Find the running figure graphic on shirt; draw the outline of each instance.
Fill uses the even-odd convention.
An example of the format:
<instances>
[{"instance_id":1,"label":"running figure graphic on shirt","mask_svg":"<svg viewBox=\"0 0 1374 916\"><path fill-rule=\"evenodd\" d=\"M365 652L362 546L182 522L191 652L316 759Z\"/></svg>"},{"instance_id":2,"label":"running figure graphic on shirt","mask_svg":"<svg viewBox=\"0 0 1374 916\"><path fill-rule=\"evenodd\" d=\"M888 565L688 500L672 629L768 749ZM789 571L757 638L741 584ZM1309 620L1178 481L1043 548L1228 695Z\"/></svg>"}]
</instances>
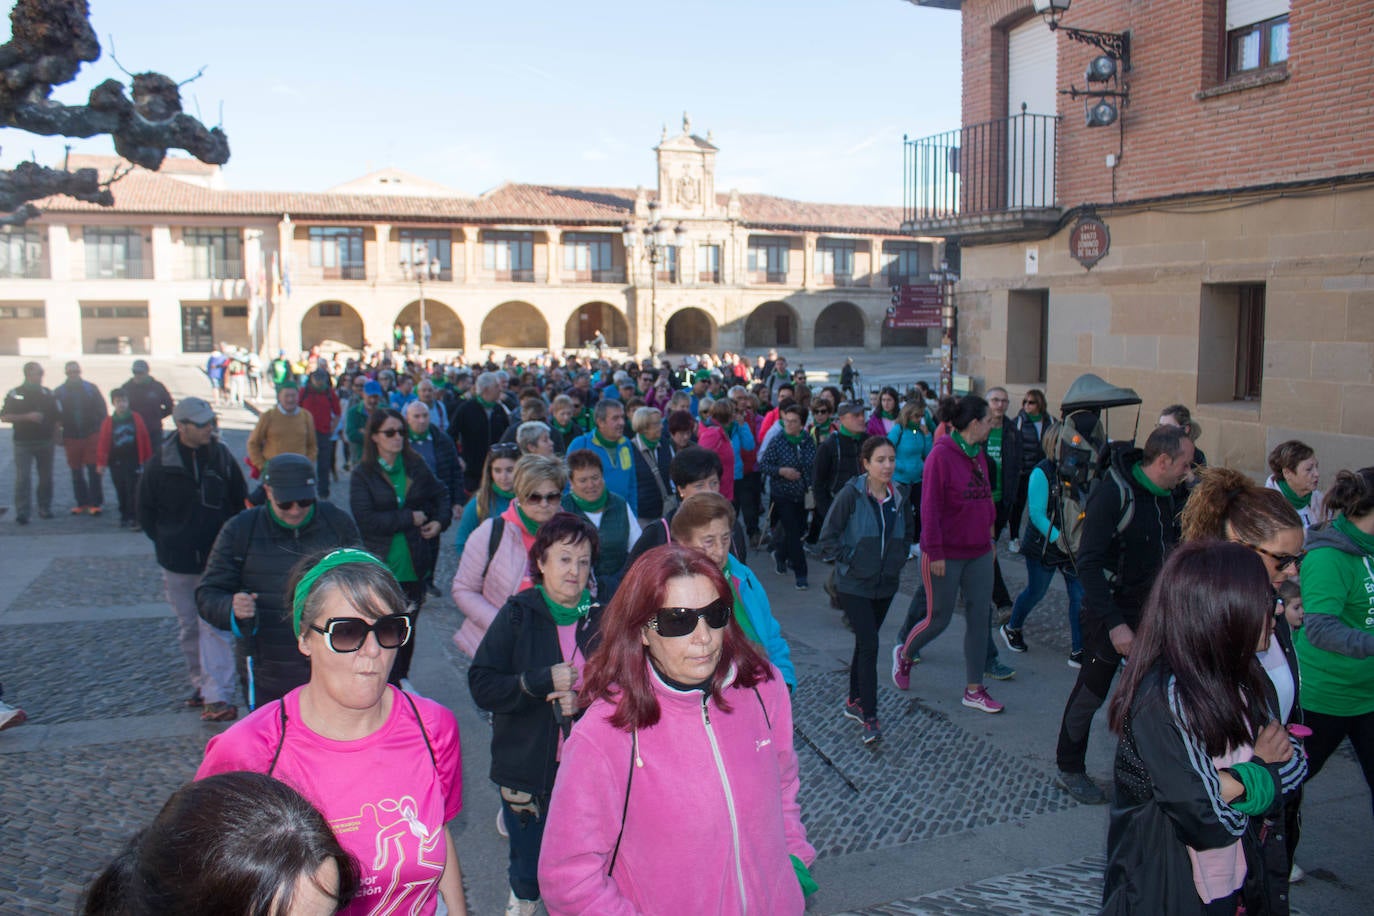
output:
<instances>
[{"instance_id":1,"label":"running figure graphic on shirt","mask_svg":"<svg viewBox=\"0 0 1374 916\"><path fill-rule=\"evenodd\" d=\"M447 851L442 828L429 829L421 820L413 796L404 796L399 799L383 799L374 804L364 804L358 816L343 818L331 822L330 826L338 836L363 829L369 818L375 826L375 854L370 870L376 875L388 875L386 888L376 886L377 878L364 875L357 899L381 895L366 911L372 916L392 916L407 898L412 902L407 916L417 916L423 911L423 903L430 895L430 888L440 880L445 867ZM407 855L409 849L415 849L412 865ZM421 877L416 872L432 874Z\"/></svg>"}]
</instances>

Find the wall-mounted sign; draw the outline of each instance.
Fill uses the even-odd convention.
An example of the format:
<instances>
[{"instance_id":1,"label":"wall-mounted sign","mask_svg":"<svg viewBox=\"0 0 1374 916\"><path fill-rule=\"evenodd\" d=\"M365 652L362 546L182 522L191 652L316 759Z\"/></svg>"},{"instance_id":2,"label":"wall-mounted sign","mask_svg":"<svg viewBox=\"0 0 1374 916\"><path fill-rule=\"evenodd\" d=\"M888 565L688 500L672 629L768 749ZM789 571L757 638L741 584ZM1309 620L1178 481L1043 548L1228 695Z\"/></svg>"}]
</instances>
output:
<instances>
[{"instance_id":1,"label":"wall-mounted sign","mask_svg":"<svg viewBox=\"0 0 1374 916\"><path fill-rule=\"evenodd\" d=\"M887 311L887 327L893 329L936 328L941 326L941 309L943 302L943 292L937 284L919 284L915 285L893 285L892 290L891 304Z\"/></svg>"},{"instance_id":2,"label":"wall-mounted sign","mask_svg":"<svg viewBox=\"0 0 1374 916\"><path fill-rule=\"evenodd\" d=\"M1081 217L1074 225L1069 236L1070 255L1089 270L1110 252L1110 235L1107 225L1101 220L1093 216Z\"/></svg>"}]
</instances>

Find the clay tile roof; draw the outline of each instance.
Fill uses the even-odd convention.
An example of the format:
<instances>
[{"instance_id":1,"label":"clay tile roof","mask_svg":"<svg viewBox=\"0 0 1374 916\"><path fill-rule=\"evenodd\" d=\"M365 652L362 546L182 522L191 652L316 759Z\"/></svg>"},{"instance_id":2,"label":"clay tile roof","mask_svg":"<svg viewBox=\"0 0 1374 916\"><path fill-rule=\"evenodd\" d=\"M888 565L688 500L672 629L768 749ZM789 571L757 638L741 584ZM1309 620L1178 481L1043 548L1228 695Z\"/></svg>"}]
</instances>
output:
<instances>
[{"instance_id":1,"label":"clay tile roof","mask_svg":"<svg viewBox=\"0 0 1374 916\"><path fill-rule=\"evenodd\" d=\"M342 194L338 193L215 190L136 168L113 186L116 204L110 209L61 196L35 202L42 211L53 213L107 213L276 217L289 213L293 219L457 221L484 223L518 223L593 225L619 228L633 213L636 190L619 188L573 187L506 183L475 198L458 197ZM745 227L778 231L819 231L900 235L901 215L900 208L802 202L761 194L741 194L739 215ZM96 167L107 177L120 162L116 157L72 156L70 167ZM721 208L728 206L729 195L717 195Z\"/></svg>"}]
</instances>

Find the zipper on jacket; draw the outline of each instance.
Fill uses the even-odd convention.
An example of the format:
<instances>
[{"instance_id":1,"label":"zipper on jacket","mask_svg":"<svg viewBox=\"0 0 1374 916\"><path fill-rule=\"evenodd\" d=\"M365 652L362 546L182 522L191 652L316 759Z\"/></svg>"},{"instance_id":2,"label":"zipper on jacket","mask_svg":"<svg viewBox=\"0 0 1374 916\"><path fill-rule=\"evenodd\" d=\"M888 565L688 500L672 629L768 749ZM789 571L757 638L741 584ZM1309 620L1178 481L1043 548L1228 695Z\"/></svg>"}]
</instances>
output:
<instances>
[{"instance_id":1,"label":"zipper on jacket","mask_svg":"<svg viewBox=\"0 0 1374 916\"><path fill-rule=\"evenodd\" d=\"M748 913L747 899L741 858L739 830L731 787L715 735L710 722L708 704L710 694L703 690L701 707L703 722L724 792L731 825L734 862L742 913Z\"/></svg>"}]
</instances>

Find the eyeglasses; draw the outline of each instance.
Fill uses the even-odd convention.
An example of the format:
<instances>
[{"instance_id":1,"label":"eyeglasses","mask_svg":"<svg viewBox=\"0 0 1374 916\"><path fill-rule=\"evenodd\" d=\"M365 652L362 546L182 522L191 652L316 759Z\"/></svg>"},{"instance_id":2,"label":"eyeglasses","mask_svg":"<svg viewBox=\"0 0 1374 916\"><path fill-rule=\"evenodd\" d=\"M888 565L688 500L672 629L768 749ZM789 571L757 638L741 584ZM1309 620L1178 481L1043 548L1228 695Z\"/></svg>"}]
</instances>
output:
<instances>
[{"instance_id":1,"label":"eyeglasses","mask_svg":"<svg viewBox=\"0 0 1374 916\"><path fill-rule=\"evenodd\" d=\"M541 503L548 504L555 504L561 501L562 494L559 492L546 492L544 493L532 493L525 499L520 501L533 505Z\"/></svg>"},{"instance_id":2,"label":"eyeglasses","mask_svg":"<svg viewBox=\"0 0 1374 916\"><path fill-rule=\"evenodd\" d=\"M685 637L695 631L699 619L705 619L711 629L721 629L729 623L732 615L732 606L724 600L718 598L707 606L700 608L675 607L662 609L649 619L647 626L664 638Z\"/></svg>"},{"instance_id":3,"label":"eyeglasses","mask_svg":"<svg viewBox=\"0 0 1374 916\"><path fill-rule=\"evenodd\" d=\"M517 443L500 442L490 446L489 451L495 455L513 456L519 454L519 448Z\"/></svg>"},{"instance_id":4,"label":"eyeglasses","mask_svg":"<svg viewBox=\"0 0 1374 916\"><path fill-rule=\"evenodd\" d=\"M323 628L311 623L310 629L325 636L330 650L338 655L352 653L361 649L370 633L375 635L378 645L384 649L396 649L408 644L412 630L411 618L407 615L386 615L369 624L363 619L354 617L330 618Z\"/></svg>"},{"instance_id":5,"label":"eyeglasses","mask_svg":"<svg viewBox=\"0 0 1374 916\"><path fill-rule=\"evenodd\" d=\"M401 435L404 431L402 428L392 427L377 429L377 433L389 438L395 437Z\"/></svg>"},{"instance_id":6,"label":"eyeglasses","mask_svg":"<svg viewBox=\"0 0 1374 916\"><path fill-rule=\"evenodd\" d=\"M1247 547L1274 560L1279 571L1291 568L1294 574L1298 573L1306 555L1305 551L1298 554L1285 554L1275 553L1256 545L1244 542L1239 542Z\"/></svg>"},{"instance_id":7,"label":"eyeglasses","mask_svg":"<svg viewBox=\"0 0 1374 916\"><path fill-rule=\"evenodd\" d=\"M298 507L307 509L315 505L317 499L311 498L303 499L285 501L274 501L274 504L279 508L287 511L292 510Z\"/></svg>"}]
</instances>

